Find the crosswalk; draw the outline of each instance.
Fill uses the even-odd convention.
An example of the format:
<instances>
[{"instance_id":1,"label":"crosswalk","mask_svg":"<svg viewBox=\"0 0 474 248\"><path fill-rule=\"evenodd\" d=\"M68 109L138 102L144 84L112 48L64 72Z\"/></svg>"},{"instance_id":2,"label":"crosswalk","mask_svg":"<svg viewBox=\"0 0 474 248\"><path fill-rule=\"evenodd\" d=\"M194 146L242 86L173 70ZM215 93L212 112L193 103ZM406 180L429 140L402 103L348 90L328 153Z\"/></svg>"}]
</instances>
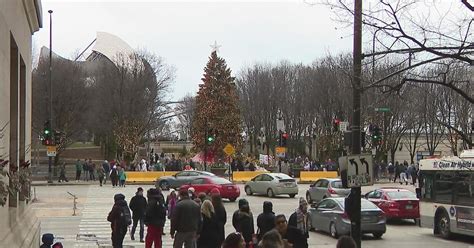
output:
<instances>
[{"instance_id":1,"label":"crosswalk","mask_svg":"<svg viewBox=\"0 0 474 248\"><path fill-rule=\"evenodd\" d=\"M103 187L98 190L94 187L90 187L89 190L87 199L84 205L84 208L82 212L82 217L79 226L79 232L76 237L75 247L111 247L111 233L110 222L107 221L107 216L113 205L113 196L118 190L108 187ZM132 242L130 235L130 228L124 240L124 247L144 247L144 243L139 243L139 230L136 231L135 236L136 240ZM169 235L163 237L163 247L172 247L172 240ZM169 221L167 221L165 225L165 233L169 233ZM127 203L130 199L129 195L134 195L127 192ZM123 188L119 191L131 191L127 188ZM146 226L145 228L145 236L146 234Z\"/></svg>"}]
</instances>

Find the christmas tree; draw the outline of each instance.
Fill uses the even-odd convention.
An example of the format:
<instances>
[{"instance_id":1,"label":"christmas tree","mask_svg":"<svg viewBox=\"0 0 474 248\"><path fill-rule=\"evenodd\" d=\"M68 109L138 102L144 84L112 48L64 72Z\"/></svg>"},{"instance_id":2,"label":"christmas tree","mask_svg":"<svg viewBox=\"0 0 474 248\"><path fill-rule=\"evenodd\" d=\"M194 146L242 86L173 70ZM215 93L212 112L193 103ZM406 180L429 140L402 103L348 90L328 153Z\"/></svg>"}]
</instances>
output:
<instances>
[{"instance_id":1,"label":"christmas tree","mask_svg":"<svg viewBox=\"0 0 474 248\"><path fill-rule=\"evenodd\" d=\"M192 138L195 150L198 152L204 152L207 147L207 154L212 154L218 158L223 158L225 155L222 149L228 144L233 145L236 151L240 151L242 147L241 128L241 119L238 101L238 96L234 81L234 77L231 76L231 70L228 68L224 59L218 56L216 51L213 51L204 70L204 74L196 100L196 104L195 115L193 119L192 132Z\"/></svg>"}]
</instances>

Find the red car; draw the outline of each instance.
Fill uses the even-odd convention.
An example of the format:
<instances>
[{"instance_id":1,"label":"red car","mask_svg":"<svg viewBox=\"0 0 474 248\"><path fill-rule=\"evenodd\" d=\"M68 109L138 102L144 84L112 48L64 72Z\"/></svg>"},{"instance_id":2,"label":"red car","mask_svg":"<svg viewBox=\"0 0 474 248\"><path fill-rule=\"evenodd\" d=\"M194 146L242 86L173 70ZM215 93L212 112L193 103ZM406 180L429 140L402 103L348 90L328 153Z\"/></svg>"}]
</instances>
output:
<instances>
[{"instance_id":1,"label":"red car","mask_svg":"<svg viewBox=\"0 0 474 248\"><path fill-rule=\"evenodd\" d=\"M233 202L240 196L240 188L236 185L228 180L220 177L201 177L203 178L198 178L190 182L192 183L182 185L180 188L186 190L192 186L195 190L195 194L197 195L202 192L209 194L214 188L218 189L220 193L222 198L226 198Z\"/></svg>"},{"instance_id":2,"label":"red car","mask_svg":"<svg viewBox=\"0 0 474 248\"><path fill-rule=\"evenodd\" d=\"M376 205L385 212L387 219L414 219L416 224L416 219L420 218L419 207L419 200L417 199L416 194L406 189L396 188L381 188L367 193L365 196L366 199L370 201Z\"/></svg>"}]
</instances>

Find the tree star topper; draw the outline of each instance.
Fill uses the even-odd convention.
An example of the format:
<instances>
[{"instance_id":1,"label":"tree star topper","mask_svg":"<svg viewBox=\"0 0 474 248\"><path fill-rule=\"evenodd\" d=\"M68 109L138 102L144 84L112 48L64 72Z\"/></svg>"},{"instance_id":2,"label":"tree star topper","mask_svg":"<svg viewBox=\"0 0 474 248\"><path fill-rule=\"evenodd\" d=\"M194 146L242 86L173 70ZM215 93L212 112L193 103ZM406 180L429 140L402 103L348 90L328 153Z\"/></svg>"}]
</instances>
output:
<instances>
[{"instance_id":1,"label":"tree star topper","mask_svg":"<svg viewBox=\"0 0 474 248\"><path fill-rule=\"evenodd\" d=\"M219 53L219 49L221 46L222 45L218 45L216 40L213 45L210 45L211 49L212 47L211 53L214 52Z\"/></svg>"}]
</instances>

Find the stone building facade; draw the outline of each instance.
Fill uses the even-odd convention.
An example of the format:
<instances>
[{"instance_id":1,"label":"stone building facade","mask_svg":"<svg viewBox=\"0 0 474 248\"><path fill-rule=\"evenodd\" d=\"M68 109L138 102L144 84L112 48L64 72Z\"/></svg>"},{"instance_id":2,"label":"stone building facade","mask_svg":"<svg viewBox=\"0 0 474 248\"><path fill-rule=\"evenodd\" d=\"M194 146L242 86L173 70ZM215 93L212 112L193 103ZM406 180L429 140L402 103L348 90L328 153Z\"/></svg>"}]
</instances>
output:
<instances>
[{"instance_id":1,"label":"stone building facade","mask_svg":"<svg viewBox=\"0 0 474 248\"><path fill-rule=\"evenodd\" d=\"M32 45L32 36L42 25L41 0L0 0L0 7L0 159L11 161L3 170L14 170L15 166L9 166L13 164L18 166L20 161L30 161L31 133L31 97ZM30 207L28 197L18 192L9 196L5 205L0 207L0 247L38 247L40 231L39 222ZM7 185L12 186L11 180L3 176L3 182Z\"/></svg>"}]
</instances>

